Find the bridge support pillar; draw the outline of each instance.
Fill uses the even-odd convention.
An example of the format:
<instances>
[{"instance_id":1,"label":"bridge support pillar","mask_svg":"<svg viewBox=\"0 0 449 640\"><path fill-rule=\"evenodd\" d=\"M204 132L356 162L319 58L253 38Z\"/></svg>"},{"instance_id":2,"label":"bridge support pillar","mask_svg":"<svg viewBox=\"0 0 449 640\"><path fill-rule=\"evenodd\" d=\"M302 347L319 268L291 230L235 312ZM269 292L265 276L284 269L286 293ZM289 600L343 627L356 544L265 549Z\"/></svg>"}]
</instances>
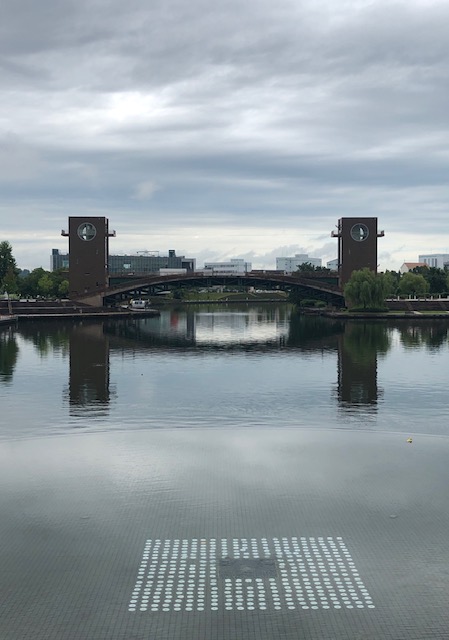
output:
<instances>
[{"instance_id":1,"label":"bridge support pillar","mask_svg":"<svg viewBox=\"0 0 449 640\"><path fill-rule=\"evenodd\" d=\"M93 295L88 297L84 297L79 301L86 305L94 307L102 307L104 304L104 298L102 294L95 294Z\"/></svg>"},{"instance_id":2,"label":"bridge support pillar","mask_svg":"<svg viewBox=\"0 0 449 640\"><path fill-rule=\"evenodd\" d=\"M341 218L338 222L338 232L332 231L331 236L338 238L338 257L339 285L342 289L350 278L353 271L368 268L375 273L377 273L377 239L384 236L384 231L378 232L378 218L364 218Z\"/></svg>"},{"instance_id":3,"label":"bridge support pillar","mask_svg":"<svg viewBox=\"0 0 449 640\"><path fill-rule=\"evenodd\" d=\"M109 237L115 237L115 231L109 233L108 224L108 219L104 217L69 217L69 230L60 232L64 236L68 236L69 240L69 297L74 300L82 297L91 295L95 298L101 292L104 296L104 292L108 285ZM102 306L102 295L100 304L94 306Z\"/></svg>"}]
</instances>

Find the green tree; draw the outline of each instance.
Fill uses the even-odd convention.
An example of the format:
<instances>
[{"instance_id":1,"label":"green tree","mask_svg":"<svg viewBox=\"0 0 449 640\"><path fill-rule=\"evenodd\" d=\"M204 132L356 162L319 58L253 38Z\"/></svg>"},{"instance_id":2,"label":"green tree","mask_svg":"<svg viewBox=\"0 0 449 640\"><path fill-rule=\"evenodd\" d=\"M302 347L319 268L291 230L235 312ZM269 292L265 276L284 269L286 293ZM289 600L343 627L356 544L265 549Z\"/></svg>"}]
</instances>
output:
<instances>
[{"instance_id":1,"label":"green tree","mask_svg":"<svg viewBox=\"0 0 449 640\"><path fill-rule=\"evenodd\" d=\"M292 274L299 276L307 276L308 273L320 273L324 275L329 274L331 270L325 267L316 266L312 265L313 264L309 262L305 262L297 265L297 270Z\"/></svg>"},{"instance_id":2,"label":"green tree","mask_svg":"<svg viewBox=\"0 0 449 640\"><path fill-rule=\"evenodd\" d=\"M443 293L447 291L447 273L445 270L434 267L417 267L412 270L412 272L422 275L429 284L429 293Z\"/></svg>"},{"instance_id":3,"label":"green tree","mask_svg":"<svg viewBox=\"0 0 449 640\"><path fill-rule=\"evenodd\" d=\"M45 270L41 267L40 267L33 270L27 277L21 278L19 282L20 290L21 295L25 297L35 297L39 295L39 290L38 283L40 279L45 274Z\"/></svg>"},{"instance_id":4,"label":"green tree","mask_svg":"<svg viewBox=\"0 0 449 640\"><path fill-rule=\"evenodd\" d=\"M398 294L409 294L413 295L422 294L429 292L430 286L423 275L411 272L408 272L403 274L399 282L398 289Z\"/></svg>"},{"instance_id":5,"label":"green tree","mask_svg":"<svg viewBox=\"0 0 449 640\"><path fill-rule=\"evenodd\" d=\"M387 270L383 275L385 283L386 291L386 297L391 296L396 294L399 282L401 275L399 272Z\"/></svg>"},{"instance_id":6,"label":"green tree","mask_svg":"<svg viewBox=\"0 0 449 640\"><path fill-rule=\"evenodd\" d=\"M344 287L344 293L347 305L351 308L360 308L364 310L377 310L385 308L385 300L387 289L387 284L383 274L376 274L367 268L353 272L349 280Z\"/></svg>"},{"instance_id":7,"label":"green tree","mask_svg":"<svg viewBox=\"0 0 449 640\"><path fill-rule=\"evenodd\" d=\"M296 272L297 274L301 274L313 272L316 270L315 266L313 265L309 262L305 262L298 265L296 266L298 267Z\"/></svg>"},{"instance_id":8,"label":"green tree","mask_svg":"<svg viewBox=\"0 0 449 640\"><path fill-rule=\"evenodd\" d=\"M51 272L45 270L41 267L35 269L27 276L19 278L19 289L22 296L27 297L45 296L60 297L64 297L68 295L69 284L67 278L67 272L61 269Z\"/></svg>"},{"instance_id":9,"label":"green tree","mask_svg":"<svg viewBox=\"0 0 449 640\"><path fill-rule=\"evenodd\" d=\"M68 274L66 270L60 269L52 272L47 272L53 284L51 291L51 295L58 297L65 297L68 295L69 287L69 283L67 278Z\"/></svg>"},{"instance_id":10,"label":"green tree","mask_svg":"<svg viewBox=\"0 0 449 640\"><path fill-rule=\"evenodd\" d=\"M19 289L18 278L16 274L12 268L9 268L8 271L4 277L1 284L1 289L9 294L13 293L17 293Z\"/></svg>"},{"instance_id":11,"label":"green tree","mask_svg":"<svg viewBox=\"0 0 449 640\"><path fill-rule=\"evenodd\" d=\"M44 273L38 281L38 288L39 294L45 297L49 296L53 291L54 287L54 283L49 273Z\"/></svg>"},{"instance_id":12,"label":"green tree","mask_svg":"<svg viewBox=\"0 0 449 640\"><path fill-rule=\"evenodd\" d=\"M58 288L58 296L62 298L67 296L69 291L69 282L66 278L59 283Z\"/></svg>"},{"instance_id":13,"label":"green tree","mask_svg":"<svg viewBox=\"0 0 449 640\"><path fill-rule=\"evenodd\" d=\"M5 290L11 293L17 291L17 277L18 271L16 263L12 253L12 245L7 241L0 241L0 289Z\"/></svg>"}]
</instances>

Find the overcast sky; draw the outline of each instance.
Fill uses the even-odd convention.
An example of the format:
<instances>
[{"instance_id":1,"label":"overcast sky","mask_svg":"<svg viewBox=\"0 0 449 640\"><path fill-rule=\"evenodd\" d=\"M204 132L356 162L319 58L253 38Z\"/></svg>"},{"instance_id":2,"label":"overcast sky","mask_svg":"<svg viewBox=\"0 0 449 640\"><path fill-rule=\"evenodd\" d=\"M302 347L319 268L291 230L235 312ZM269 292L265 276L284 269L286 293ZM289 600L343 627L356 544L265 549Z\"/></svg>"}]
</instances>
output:
<instances>
[{"instance_id":1,"label":"overcast sky","mask_svg":"<svg viewBox=\"0 0 449 640\"><path fill-rule=\"evenodd\" d=\"M257 268L275 266L275 257L304 252L327 261L337 256L337 246L330 234L340 216L377 216L386 238L379 240L379 267L398 269L405 260L416 260L420 252L449 252L449 2L426 0L229 0L222 3L200 0L0 0L0 239L10 240L20 268L48 267L52 247L67 251L67 240L59 235L70 215L106 215L118 236L110 242L111 253L175 249L177 253L206 260L245 257Z\"/></svg>"}]
</instances>

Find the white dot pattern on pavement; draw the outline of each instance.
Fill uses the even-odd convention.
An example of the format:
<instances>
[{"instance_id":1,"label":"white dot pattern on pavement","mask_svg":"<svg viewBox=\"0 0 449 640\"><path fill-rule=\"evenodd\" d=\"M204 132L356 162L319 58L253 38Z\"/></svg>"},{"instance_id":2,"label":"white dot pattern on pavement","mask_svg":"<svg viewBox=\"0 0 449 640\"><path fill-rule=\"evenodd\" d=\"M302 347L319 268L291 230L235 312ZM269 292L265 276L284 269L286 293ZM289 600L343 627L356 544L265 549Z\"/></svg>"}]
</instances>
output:
<instances>
[{"instance_id":1,"label":"white dot pattern on pavement","mask_svg":"<svg viewBox=\"0 0 449 640\"><path fill-rule=\"evenodd\" d=\"M128 608L129 612L224 611L306 610L375 609L374 604L342 537L283 537L279 538L187 539L147 540ZM257 571L258 561L268 560L275 564L274 574ZM229 576L229 569L220 576L220 561L233 561L235 576ZM245 559L250 567L245 575Z\"/></svg>"}]
</instances>

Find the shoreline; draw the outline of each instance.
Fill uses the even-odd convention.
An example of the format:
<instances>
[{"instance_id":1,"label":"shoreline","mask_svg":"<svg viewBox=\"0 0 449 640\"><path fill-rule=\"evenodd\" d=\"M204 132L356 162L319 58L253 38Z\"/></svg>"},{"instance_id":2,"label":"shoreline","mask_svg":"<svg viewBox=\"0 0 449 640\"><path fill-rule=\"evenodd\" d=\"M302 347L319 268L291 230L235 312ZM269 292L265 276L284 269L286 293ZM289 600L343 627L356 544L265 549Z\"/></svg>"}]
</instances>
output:
<instances>
[{"instance_id":1,"label":"shoreline","mask_svg":"<svg viewBox=\"0 0 449 640\"><path fill-rule=\"evenodd\" d=\"M16 324L17 322L17 316L15 315L0 315L0 325L6 326L7 325Z\"/></svg>"},{"instance_id":2,"label":"shoreline","mask_svg":"<svg viewBox=\"0 0 449 640\"><path fill-rule=\"evenodd\" d=\"M248 306L262 304L295 304L272 298L240 300L163 300L151 307L143 310L127 309L119 309L79 306L69 309L66 304L54 305L48 307L34 308L30 314L31 309L29 305L13 309L14 313L10 315L4 313L0 315L0 326L17 325L19 321L46 320L103 319L107 318L156 317L160 315L160 309L184 306L188 307L198 305L243 305ZM332 319L347 320L377 321L394 320L422 321L429 320L449 320L449 310L403 310L405 311L391 309L385 312L354 312L350 311L311 307L296 307L299 313L310 316L315 315Z\"/></svg>"},{"instance_id":3,"label":"shoreline","mask_svg":"<svg viewBox=\"0 0 449 640\"><path fill-rule=\"evenodd\" d=\"M437 312L388 312L358 313L344 312L326 311L322 310L317 314L325 317L342 319L359 320L404 320L417 320L440 319L449 320L449 312L445 311ZM315 315L316 313L307 314L309 315Z\"/></svg>"},{"instance_id":4,"label":"shoreline","mask_svg":"<svg viewBox=\"0 0 449 640\"><path fill-rule=\"evenodd\" d=\"M80 308L77 312L72 312L60 313L56 312L52 313L32 313L34 314L21 313L11 316L0 316L0 325L6 325L17 324L22 321L45 320L58 320L91 319L118 318L141 317L156 317L160 315L160 311L154 309L148 310L108 311L106 308L104 311L100 310L90 312Z\"/></svg>"}]
</instances>

